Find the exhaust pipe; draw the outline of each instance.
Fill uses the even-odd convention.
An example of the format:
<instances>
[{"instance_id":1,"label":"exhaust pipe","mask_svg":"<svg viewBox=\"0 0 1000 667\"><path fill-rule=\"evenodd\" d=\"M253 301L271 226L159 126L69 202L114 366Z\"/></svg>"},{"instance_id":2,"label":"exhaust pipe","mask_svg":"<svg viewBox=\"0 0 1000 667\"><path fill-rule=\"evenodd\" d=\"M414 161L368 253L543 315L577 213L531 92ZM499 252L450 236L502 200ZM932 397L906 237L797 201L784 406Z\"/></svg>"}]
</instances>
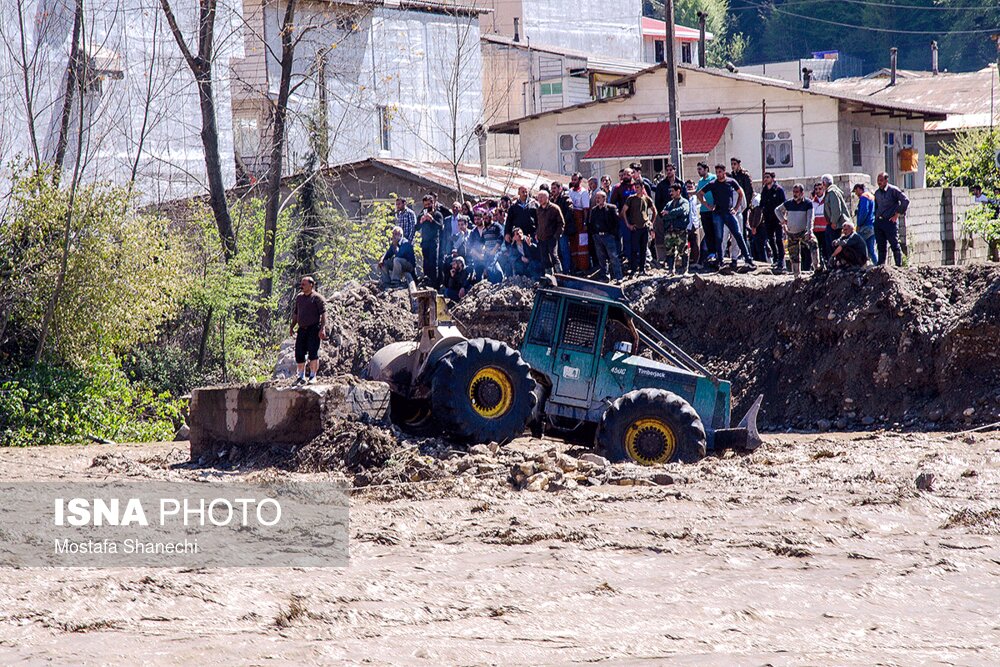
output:
<instances>
[{"instance_id":1,"label":"exhaust pipe","mask_svg":"<svg viewBox=\"0 0 1000 667\"><path fill-rule=\"evenodd\" d=\"M897 77L897 58L898 50L895 46L890 49L890 86L895 86Z\"/></svg>"},{"instance_id":2,"label":"exhaust pipe","mask_svg":"<svg viewBox=\"0 0 1000 667\"><path fill-rule=\"evenodd\" d=\"M514 28L513 41L518 43L520 40L519 27L520 29L520 18L516 16L513 20L514 24Z\"/></svg>"},{"instance_id":3,"label":"exhaust pipe","mask_svg":"<svg viewBox=\"0 0 1000 667\"><path fill-rule=\"evenodd\" d=\"M810 87L811 79L813 70L809 68L803 67L802 71L803 89L809 89Z\"/></svg>"},{"instance_id":4,"label":"exhaust pipe","mask_svg":"<svg viewBox=\"0 0 1000 667\"><path fill-rule=\"evenodd\" d=\"M931 41L931 53L932 75L937 76L939 72L938 55L938 44L936 40Z\"/></svg>"}]
</instances>

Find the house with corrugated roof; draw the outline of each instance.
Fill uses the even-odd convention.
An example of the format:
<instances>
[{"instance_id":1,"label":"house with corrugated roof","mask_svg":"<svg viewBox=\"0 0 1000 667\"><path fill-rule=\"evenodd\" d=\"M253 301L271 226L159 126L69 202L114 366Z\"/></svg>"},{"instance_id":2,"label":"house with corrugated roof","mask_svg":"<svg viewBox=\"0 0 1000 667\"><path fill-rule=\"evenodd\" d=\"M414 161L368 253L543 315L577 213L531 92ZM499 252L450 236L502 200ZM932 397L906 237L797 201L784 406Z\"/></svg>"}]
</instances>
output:
<instances>
[{"instance_id":1,"label":"house with corrugated roof","mask_svg":"<svg viewBox=\"0 0 1000 667\"><path fill-rule=\"evenodd\" d=\"M947 112L933 105L872 98L823 83L797 85L786 81L722 70L681 64L677 74L685 175L694 176L696 162L725 163L735 155L757 179L764 170L774 171L779 179L812 176L824 173L862 173L872 175L884 170L897 175L911 173L916 188L924 185L924 123L946 121ZM528 115L491 126L491 132L518 136L522 167L590 175L611 174L631 162L642 162L648 175L660 170L670 154L666 70L664 65L656 65L610 83L619 94L568 107ZM887 144L882 138L888 134L893 140Z\"/></svg>"}]
</instances>

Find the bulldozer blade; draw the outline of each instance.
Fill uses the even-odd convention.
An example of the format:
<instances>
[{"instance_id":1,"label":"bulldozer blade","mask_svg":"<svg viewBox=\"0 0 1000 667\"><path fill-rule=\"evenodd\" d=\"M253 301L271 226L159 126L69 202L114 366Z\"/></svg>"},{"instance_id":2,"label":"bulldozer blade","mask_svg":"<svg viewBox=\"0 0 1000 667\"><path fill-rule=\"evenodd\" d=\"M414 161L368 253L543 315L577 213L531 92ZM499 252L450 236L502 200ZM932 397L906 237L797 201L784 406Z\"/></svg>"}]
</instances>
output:
<instances>
[{"instance_id":1,"label":"bulldozer blade","mask_svg":"<svg viewBox=\"0 0 1000 667\"><path fill-rule=\"evenodd\" d=\"M757 417L764 397L762 393L754 402L744 417L739 423L738 428L745 429L747 434L745 443L742 448L746 451L755 451L763 442L759 434L757 426Z\"/></svg>"}]
</instances>

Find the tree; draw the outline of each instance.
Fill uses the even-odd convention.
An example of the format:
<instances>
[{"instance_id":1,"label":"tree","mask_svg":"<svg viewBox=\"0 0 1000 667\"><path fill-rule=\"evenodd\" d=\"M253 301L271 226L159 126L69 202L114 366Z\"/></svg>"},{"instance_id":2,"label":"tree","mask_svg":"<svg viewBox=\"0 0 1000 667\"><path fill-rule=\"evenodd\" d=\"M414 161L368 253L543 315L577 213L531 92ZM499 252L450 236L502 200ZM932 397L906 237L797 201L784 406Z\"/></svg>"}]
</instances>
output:
<instances>
[{"instance_id":1,"label":"tree","mask_svg":"<svg viewBox=\"0 0 1000 667\"><path fill-rule=\"evenodd\" d=\"M192 52L172 10L169 0L159 0L169 28L195 79L198 90L202 122L201 137L204 150L210 202L224 254L228 261L236 252L236 239L225 191L219 145L219 135L213 81L213 72L216 20L218 15L218 0L198 0L197 37L197 52Z\"/></svg>"},{"instance_id":2,"label":"tree","mask_svg":"<svg viewBox=\"0 0 1000 667\"><path fill-rule=\"evenodd\" d=\"M952 141L943 145L940 154L927 157L927 185L933 187L953 187L970 188L978 184L995 198L1000 190L1000 173L995 164L995 155L1000 146L1000 129L981 128L958 134ZM969 211L965 224L966 230L985 239L989 245L989 257L997 261L997 247L1000 242L1000 223L995 205L978 206Z\"/></svg>"}]
</instances>

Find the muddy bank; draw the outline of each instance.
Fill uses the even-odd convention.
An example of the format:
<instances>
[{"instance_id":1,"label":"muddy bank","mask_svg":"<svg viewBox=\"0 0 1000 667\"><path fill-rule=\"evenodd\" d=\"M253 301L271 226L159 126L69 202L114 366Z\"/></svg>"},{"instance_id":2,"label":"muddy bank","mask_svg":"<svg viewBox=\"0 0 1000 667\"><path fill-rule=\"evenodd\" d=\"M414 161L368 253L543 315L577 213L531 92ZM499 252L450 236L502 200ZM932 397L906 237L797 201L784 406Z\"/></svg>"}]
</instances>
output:
<instances>
[{"instance_id":1,"label":"muddy bank","mask_svg":"<svg viewBox=\"0 0 1000 667\"><path fill-rule=\"evenodd\" d=\"M1000 419L1000 268L982 266L966 268L876 269L861 273L836 272L798 281L770 276L692 277L635 286L635 309L715 372L733 382L737 413L746 408L758 393L766 396L760 422L772 428L855 428L883 424L927 428L988 423Z\"/></svg>"}]
</instances>

